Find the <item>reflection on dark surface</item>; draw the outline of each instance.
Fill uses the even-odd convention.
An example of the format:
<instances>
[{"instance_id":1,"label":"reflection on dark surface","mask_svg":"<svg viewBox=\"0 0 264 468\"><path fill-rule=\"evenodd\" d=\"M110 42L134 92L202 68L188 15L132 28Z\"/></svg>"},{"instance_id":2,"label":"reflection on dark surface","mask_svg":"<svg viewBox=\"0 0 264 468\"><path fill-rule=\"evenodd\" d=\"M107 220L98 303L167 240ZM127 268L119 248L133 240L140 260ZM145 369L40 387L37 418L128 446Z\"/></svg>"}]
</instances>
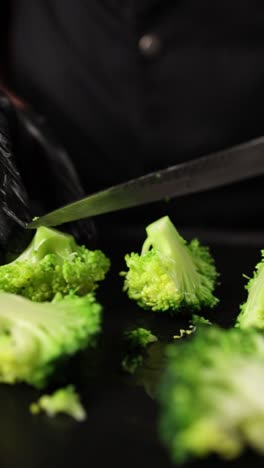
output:
<instances>
[{"instance_id":1,"label":"reflection on dark surface","mask_svg":"<svg viewBox=\"0 0 264 468\"><path fill-rule=\"evenodd\" d=\"M29 404L37 398L40 393L29 387L0 385L0 403L1 407L0 430L0 468L33 468L102 467L107 466L168 468L172 466L166 452L160 444L157 430L158 408L154 399L149 396L153 396L163 363L164 344L181 328L188 324L189 317L175 317L141 310L122 293L122 280L117 273L124 268L123 255L140 245L141 239L127 237L122 239L114 235L109 237L108 231L106 242L103 237L101 241L106 253L112 258L112 270L104 284L100 288L99 299L104 305L104 329L99 341L98 349L85 352L75 357L65 369L57 385L67 382L75 384L80 394L88 416L84 423L78 423L63 415L50 420L46 415L32 416L29 412ZM240 245L239 247L215 245L212 238L211 247L222 278L217 293L221 300L220 305L214 311L204 311L203 315L224 326L232 326L240 305L245 297L243 273L251 276L255 263L260 259L259 246ZM120 371L122 352L122 338L125 330L141 326L149 329L159 337L160 341L150 346L144 365L132 379ZM228 464L229 468L254 466L259 467L263 465L263 459L248 452L242 458ZM227 464L218 459L210 458L187 466L223 468Z\"/></svg>"},{"instance_id":2,"label":"reflection on dark surface","mask_svg":"<svg viewBox=\"0 0 264 468\"><path fill-rule=\"evenodd\" d=\"M138 366L135 372L127 381L129 384L142 386L149 397L154 399L157 391L160 380L166 361L166 344L168 343L164 342L157 342L150 345L144 354L143 361L142 365Z\"/></svg>"}]
</instances>

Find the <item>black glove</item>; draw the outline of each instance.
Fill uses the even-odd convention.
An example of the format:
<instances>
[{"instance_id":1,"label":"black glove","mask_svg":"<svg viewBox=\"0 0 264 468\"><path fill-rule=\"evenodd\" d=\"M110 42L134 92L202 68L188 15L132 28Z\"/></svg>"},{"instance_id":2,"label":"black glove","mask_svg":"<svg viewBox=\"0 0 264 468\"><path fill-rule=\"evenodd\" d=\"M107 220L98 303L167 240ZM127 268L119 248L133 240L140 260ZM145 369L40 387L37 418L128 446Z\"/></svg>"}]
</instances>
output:
<instances>
[{"instance_id":1,"label":"black glove","mask_svg":"<svg viewBox=\"0 0 264 468\"><path fill-rule=\"evenodd\" d=\"M15 238L22 239L21 234L25 231L21 226L30 219L29 200L19 172L15 163L14 153L13 155L12 135L14 130L13 126L16 119L14 111L8 99L2 94L0 94L0 254L2 262L4 252L9 249Z\"/></svg>"},{"instance_id":2,"label":"black glove","mask_svg":"<svg viewBox=\"0 0 264 468\"><path fill-rule=\"evenodd\" d=\"M30 111L25 111L14 109L7 96L0 94L0 110L1 154L0 158L1 186L0 211L1 215L2 235L0 239L0 247L6 249L11 237L20 239L18 232L22 235L23 228L19 231L18 227L28 221L34 216L38 216L56 208L66 203L72 202L84 196L85 194L73 165L65 150L58 144L43 118ZM95 246L95 229L94 224L90 219L66 224L58 228L73 234L78 243L84 243L91 247Z\"/></svg>"}]
</instances>

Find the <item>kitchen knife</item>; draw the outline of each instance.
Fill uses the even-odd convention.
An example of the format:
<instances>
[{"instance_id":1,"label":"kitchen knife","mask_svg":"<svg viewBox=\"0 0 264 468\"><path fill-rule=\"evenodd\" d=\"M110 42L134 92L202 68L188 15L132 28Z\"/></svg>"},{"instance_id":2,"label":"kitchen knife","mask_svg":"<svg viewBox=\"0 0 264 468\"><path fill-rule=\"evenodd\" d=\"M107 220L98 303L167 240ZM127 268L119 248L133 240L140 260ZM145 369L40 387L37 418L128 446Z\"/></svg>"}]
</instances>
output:
<instances>
[{"instance_id":1,"label":"kitchen knife","mask_svg":"<svg viewBox=\"0 0 264 468\"><path fill-rule=\"evenodd\" d=\"M264 174L264 136L245 143L163 169L106 189L66 205L32 221L26 227L32 229L41 226L55 226L72 221L149 203L165 199L203 191L222 186L248 178Z\"/></svg>"}]
</instances>

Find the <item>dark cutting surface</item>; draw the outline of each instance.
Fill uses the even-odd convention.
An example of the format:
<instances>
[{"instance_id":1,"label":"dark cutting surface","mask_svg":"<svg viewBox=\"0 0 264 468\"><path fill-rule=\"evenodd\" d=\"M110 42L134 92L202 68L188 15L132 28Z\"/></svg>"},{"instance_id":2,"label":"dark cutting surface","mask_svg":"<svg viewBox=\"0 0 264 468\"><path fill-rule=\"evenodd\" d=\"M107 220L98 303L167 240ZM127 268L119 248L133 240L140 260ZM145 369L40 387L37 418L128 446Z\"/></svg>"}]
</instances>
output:
<instances>
[{"instance_id":1,"label":"dark cutting surface","mask_svg":"<svg viewBox=\"0 0 264 468\"><path fill-rule=\"evenodd\" d=\"M32 416L29 412L28 405L41 394L27 386L16 386L0 385L0 468L72 468L113 466L131 468L138 467L168 468L172 467L167 453L160 443L157 430L158 406L141 385L137 385L119 369L122 356L122 333L130 327L145 326L158 335L162 343L177 332L181 326L187 323L188 319L156 314L141 310L122 293L122 280L117 273L124 268L123 256L127 252L139 248L144 237L144 231L139 232L128 230L116 233L109 228L103 232L111 239L106 244L102 238L100 247L112 258L112 270L104 284L100 287L99 300L104 306L104 326L97 350L85 352L73 359L61 373L59 380L49 390L66 383L73 383L79 391L88 416L85 423L77 423L64 415L51 419L44 415ZM262 233L205 231L199 230L182 232L188 238L199 236L201 240L209 244L216 261L217 267L221 274L221 284L216 292L221 301L219 306L207 316L224 326L231 326L239 309L239 305L245 297L243 273L251 275L254 267L260 256ZM213 457L186 465L190 467L234 467L263 466L263 458L248 451L239 459L227 463ZM154 361L153 367L149 372L150 379L157 374ZM159 348L155 349L159 356ZM155 348L153 344L154 358Z\"/></svg>"}]
</instances>

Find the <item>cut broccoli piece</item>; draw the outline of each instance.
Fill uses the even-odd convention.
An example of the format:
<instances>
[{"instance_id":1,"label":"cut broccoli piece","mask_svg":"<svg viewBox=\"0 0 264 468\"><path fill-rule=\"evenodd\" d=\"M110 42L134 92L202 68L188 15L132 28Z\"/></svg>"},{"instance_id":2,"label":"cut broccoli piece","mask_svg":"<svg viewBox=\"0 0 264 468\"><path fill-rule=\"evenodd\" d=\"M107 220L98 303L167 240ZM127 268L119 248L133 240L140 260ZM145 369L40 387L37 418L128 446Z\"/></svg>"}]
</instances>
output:
<instances>
[{"instance_id":1,"label":"cut broccoli piece","mask_svg":"<svg viewBox=\"0 0 264 468\"><path fill-rule=\"evenodd\" d=\"M144 351L148 345L159 340L151 331L141 327L139 327L124 334L126 349L127 347L127 351L122 361L121 366L124 371L129 373L134 374L137 369L143 364Z\"/></svg>"},{"instance_id":2,"label":"cut broccoli piece","mask_svg":"<svg viewBox=\"0 0 264 468\"><path fill-rule=\"evenodd\" d=\"M57 390L51 395L44 395L40 397L38 401L31 404L30 407L30 412L35 415L40 413L42 411L46 412L48 416L53 417L59 413L63 413L68 415L72 417L78 421L84 421L86 418L86 412L84 408L81 403L80 398L78 394L75 390L74 386L70 385L66 387Z\"/></svg>"},{"instance_id":3,"label":"cut broccoli piece","mask_svg":"<svg viewBox=\"0 0 264 468\"><path fill-rule=\"evenodd\" d=\"M203 457L211 453L216 453L225 458L230 459L239 455L247 445L264 454L263 436L264 428L264 338L261 333L256 330L241 330L234 328L227 331L213 326L199 328L190 340L182 340L176 344L170 345L167 350L167 367L162 379L158 395L161 407L160 432L163 442L168 446L173 462L184 462L192 456Z\"/></svg>"},{"instance_id":4,"label":"cut broccoli piece","mask_svg":"<svg viewBox=\"0 0 264 468\"><path fill-rule=\"evenodd\" d=\"M125 339L127 343L131 349L140 348L144 348L149 344L154 342L158 340L158 339L155 335L154 336L150 330L140 327L125 333Z\"/></svg>"},{"instance_id":5,"label":"cut broccoli piece","mask_svg":"<svg viewBox=\"0 0 264 468\"><path fill-rule=\"evenodd\" d=\"M252 278L250 279L245 287L248 292L248 296L246 301L241 307L241 311L237 319L236 327L245 328L254 327L264 330L264 250L261 251L262 256L262 260L256 266L255 271Z\"/></svg>"},{"instance_id":6,"label":"cut broccoli piece","mask_svg":"<svg viewBox=\"0 0 264 468\"><path fill-rule=\"evenodd\" d=\"M96 289L98 281L103 280L110 266L110 261L101 250L90 251L84 246L78 246L72 236L56 230L43 227L39 227L30 244L26 249L16 260L0 267L0 290L20 295L38 302L51 300L58 291L64 295L72 291L79 295L83 295Z\"/></svg>"},{"instance_id":7,"label":"cut broccoli piece","mask_svg":"<svg viewBox=\"0 0 264 468\"><path fill-rule=\"evenodd\" d=\"M101 329L101 306L96 301L92 293L82 297L72 295L64 297L58 294L51 303L35 303L25 298L7 293L0 293L0 382L13 383L22 381L39 388L44 386L56 368L56 364L89 345L94 345L96 336Z\"/></svg>"},{"instance_id":8,"label":"cut broccoli piece","mask_svg":"<svg viewBox=\"0 0 264 468\"><path fill-rule=\"evenodd\" d=\"M212 307L216 305L218 300L213 294L218 275L216 271L213 259L210 254L208 248L200 245L197 239L192 240L189 244L180 236L168 216L166 216L151 224L146 228L147 238L143 245L141 255L137 253L126 254L125 259L128 271L120 274L125 276L124 285L124 291L143 308L158 311L189 309L198 311L205 307Z\"/></svg>"}]
</instances>

